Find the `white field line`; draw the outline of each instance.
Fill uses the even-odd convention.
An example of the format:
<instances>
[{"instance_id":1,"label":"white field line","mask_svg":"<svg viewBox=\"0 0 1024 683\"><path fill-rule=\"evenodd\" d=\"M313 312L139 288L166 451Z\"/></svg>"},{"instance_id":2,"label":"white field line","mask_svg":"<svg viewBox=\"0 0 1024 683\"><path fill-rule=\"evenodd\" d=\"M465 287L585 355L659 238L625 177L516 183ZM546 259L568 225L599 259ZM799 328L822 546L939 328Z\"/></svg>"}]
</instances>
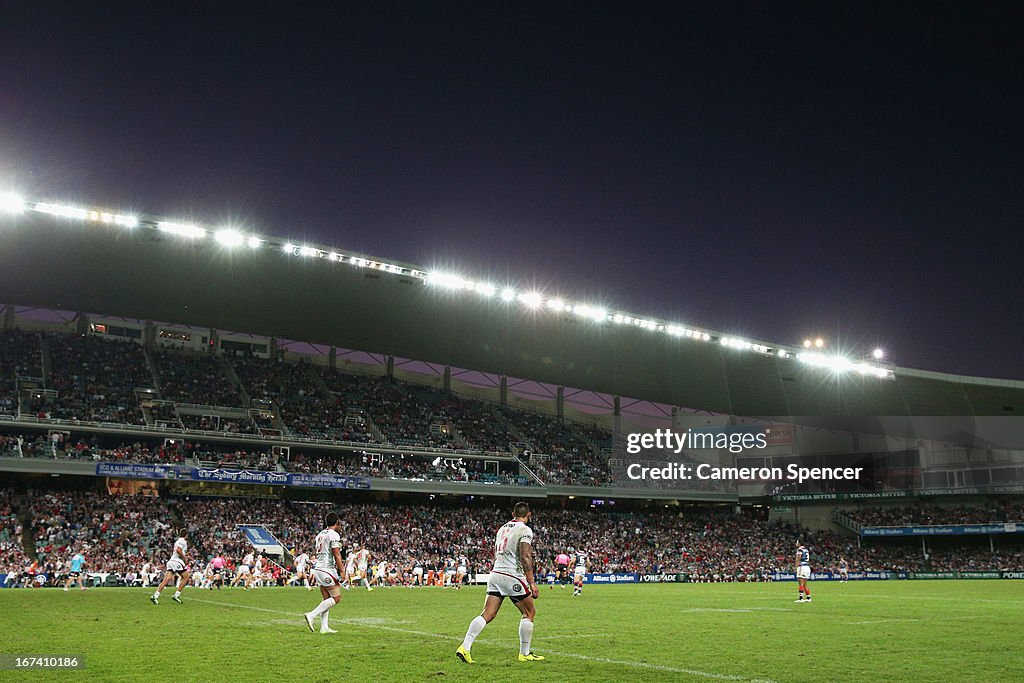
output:
<instances>
[{"instance_id":1,"label":"white field line","mask_svg":"<svg viewBox=\"0 0 1024 683\"><path fill-rule=\"evenodd\" d=\"M557 656L665 672L683 674L716 680L737 681L748 683L776 683L768 679L750 678L739 676L626 660L622 660L549 650L545 652ZM459 637L423 631L369 623L360 620L335 619L331 622L362 626L369 628L457 642L462 641ZM290 616L296 618L296 626L301 626L302 613L292 613L260 607L194 598L188 601L242 609L248 609ZM477 640L489 644L505 644L494 641Z\"/></svg>"}]
</instances>

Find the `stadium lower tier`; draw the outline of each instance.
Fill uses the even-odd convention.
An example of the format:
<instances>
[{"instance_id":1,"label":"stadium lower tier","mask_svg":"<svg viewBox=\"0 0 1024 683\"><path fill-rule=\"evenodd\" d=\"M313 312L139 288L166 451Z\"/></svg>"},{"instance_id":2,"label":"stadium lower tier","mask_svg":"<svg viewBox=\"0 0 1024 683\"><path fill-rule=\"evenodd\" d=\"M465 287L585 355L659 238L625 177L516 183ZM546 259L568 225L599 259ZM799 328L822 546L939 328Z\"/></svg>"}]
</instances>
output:
<instances>
[{"instance_id":1,"label":"stadium lower tier","mask_svg":"<svg viewBox=\"0 0 1024 683\"><path fill-rule=\"evenodd\" d=\"M471 576L490 570L495 531L509 519L510 500L463 496L408 496L388 499L368 493L345 493L343 499L310 502L277 498L229 498L111 494L95 482L79 481L77 490L37 489L0 489L0 543L4 544L0 573L7 573L7 585L28 583L43 575L50 584L63 580L73 555L85 554L87 572L110 575L113 582L131 582L146 574L160 574L170 556L176 529L186 528L192 568L201 574L212 558L222 556L231 576L255 549L239 525L262 525L280 544L281 553L269 552L279 566L266 577L268 583L287 581L295 555L315 553L311 542L331 509L341 515L344 544L369 549L371 566L385 563L387 573L401 583L411 580L416 566L438 574L464 556ZM539 571L554 571L556 555L578 549L587 552L589 573L685 574L693 581L754 581L791 570L798 541L809 547L814 571L837 571L841 560L846 560L851 571L936 572L1000 570L1024 572L1024 546L1017 537L914 539L861 539L849 534L770 521L764 508L733 509L644 507L617 511L579 506L568 500L534 507L531 523Z\"/></svg>"}]
</instances>

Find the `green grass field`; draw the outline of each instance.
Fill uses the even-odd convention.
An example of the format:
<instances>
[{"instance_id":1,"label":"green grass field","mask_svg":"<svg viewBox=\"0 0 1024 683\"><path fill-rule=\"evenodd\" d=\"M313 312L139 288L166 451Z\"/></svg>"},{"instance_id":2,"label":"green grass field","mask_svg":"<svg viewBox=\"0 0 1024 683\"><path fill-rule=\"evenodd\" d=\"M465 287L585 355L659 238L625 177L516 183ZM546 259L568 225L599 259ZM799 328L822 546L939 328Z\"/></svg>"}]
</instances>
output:
<instances>
[{"instance_id":1,"label":"green grass field","mask_svg":"<svg viewBox=\"0 0 1024 683\"><path fill-rule=\"evenodd\" d=\"M541 588L533 650L548 657L544 662L520 663L516 660L518 611L507 601L497 619L484 630L473 650L475 665L462 664L453 653L483 601L483 588L351 591L331 613L335 635L310 634L299 615L319 602L318 594L300 588L206 591L187 589L183 606L173 603L168 590L157 607L149 603L147 589L97 589L65 593L56 589L0 590L0 654L84 654L86 667L83 671L0 672L0 680L194 681L265 681L284 676L306 682L366 679L383 681L620 680L728 681L1024 681L1024 581L816 582L811 604L795 604L796 584L680 584L588 587L582 598L571 598L571 590Z\"/></svg>"}]
</instances>

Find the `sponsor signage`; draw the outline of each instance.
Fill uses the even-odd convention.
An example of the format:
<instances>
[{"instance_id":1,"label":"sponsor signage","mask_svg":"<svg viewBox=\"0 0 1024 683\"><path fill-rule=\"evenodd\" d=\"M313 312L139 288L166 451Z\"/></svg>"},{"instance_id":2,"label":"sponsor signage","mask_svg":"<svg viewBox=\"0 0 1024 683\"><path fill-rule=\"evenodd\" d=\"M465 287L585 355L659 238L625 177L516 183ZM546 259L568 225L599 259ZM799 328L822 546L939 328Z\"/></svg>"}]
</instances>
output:
<instances>
[{"instance_id":1,"label":"sponsor signage","mask_svg":"<svg viewBox=\"0 0 1024 683\"><path fill-rule=\"evenodd\" d=\"M586 573L584 579L584 583L603 584L628 583L640 583L640 575L633 573L620 573L596 574Z\"/></svg>"},{"instance_id":2,"label":"sponsor signage","mask_svg":"<svg viewBox=\"0 0 1024 683\"><path fill-rule=\"evenodd\" d=\"M96 464L96 475L132 479L158 479L175 478L176 468L162 465L100 462Z\"/></svg>"},{"instance_id":3,"label":"sponsor signage","mask_svg":"<svg viewBox=\"0 0 1024 683\"><path fill-rule=\"evenodd\" d=\"M995 524L940 525L901 527L861 527L860 534L865 537L906 536L939 536L993 534L1024 533L1024 526L1020 526L1015 523L999 523Z\"/></svg>"},{"instance_id":4,"label":"sponsor signage","mask_svg":"<svg viewBox=\"0 0 1024 683\"><path fill-rule=\"evenodd\" d=\"M1024 484L1007 484L1001 485L952 487L894 491L842 493L800 493L778 494L771 497L774 502L804 502L850 500L884 499L941 496L975 495L994 494L1015 494L1024 493Z\"/></svg>"},{"instance_id":5,"label":"sponsor signage","mask_svg":"<svg viewBox=\"0 0 1024 683\"><path fill-rule=\"evenodd\" d=\"M346 476L327 474L313 474L297 473L289 475L288 485L294 486L318 488L329 488L362 489L367 490L371 488L370 479L365 477Z\"/></svg>"},{"instance_id":6,"label":"sponsor signage","mask_svg":"<svg viewBox=\"0 0 1024 683\"><path fill-rule=\"evenodd\" d=\"M641 574L639 579L641 583L655 583L678 582L681 575L675 574Z\"/></svg>"},{"instance_id":7,"label":"sponsor signage","mask_svg":"<svg viewBox=\"0 0 1024 683\"><path fill-rule=\"evenodd\" d=\"M233 482L259 484L286 485L289 474L263 471L191 468L191 478L195 480L204 481Z\"/></svg>"},{"instance_id":8,"label":"sponsor signage","mask_svg":"<svg viewBox=\"0 0 1024 683\"><path fill-rule=\"evenodd\" d=\"M907 573L903 572L871 571L851 571L848 575L849 580L878 580L901 579L909 578ZM839 572L812 572L811 579L817 581L836 581L841 580L844 578ZM792 572L774 572L769 575L773 581L796 581L796 575Z\"/></svg>"}]
</instances>

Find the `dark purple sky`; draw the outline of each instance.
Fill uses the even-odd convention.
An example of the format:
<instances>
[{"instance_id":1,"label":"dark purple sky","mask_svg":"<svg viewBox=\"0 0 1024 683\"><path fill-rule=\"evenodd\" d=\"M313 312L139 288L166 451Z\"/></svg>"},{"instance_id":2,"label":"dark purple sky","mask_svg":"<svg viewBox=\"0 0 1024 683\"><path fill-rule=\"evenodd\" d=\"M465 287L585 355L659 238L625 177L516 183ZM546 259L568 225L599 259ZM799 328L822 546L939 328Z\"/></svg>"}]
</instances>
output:
<instances>
[{"instance_id":1,"label":"dark purple sky","mask_svg":"<svg viewBox=\"0 0 1024 683\"><path fill-rule=\"evenodd\" d=\"M0 183L34 198L79 199L166 216L246 220L262 232L310 240L524 286L734 333L794 344L813 332L864 351L883 344L901 366L1024 379L1024 94L1024 24L1012 9L941 3L760 3L700 11L655 9L653 5L476 3L334 9L215 3L70 3L11 2L0 16Z\"/></svg>"}]
</instances>

